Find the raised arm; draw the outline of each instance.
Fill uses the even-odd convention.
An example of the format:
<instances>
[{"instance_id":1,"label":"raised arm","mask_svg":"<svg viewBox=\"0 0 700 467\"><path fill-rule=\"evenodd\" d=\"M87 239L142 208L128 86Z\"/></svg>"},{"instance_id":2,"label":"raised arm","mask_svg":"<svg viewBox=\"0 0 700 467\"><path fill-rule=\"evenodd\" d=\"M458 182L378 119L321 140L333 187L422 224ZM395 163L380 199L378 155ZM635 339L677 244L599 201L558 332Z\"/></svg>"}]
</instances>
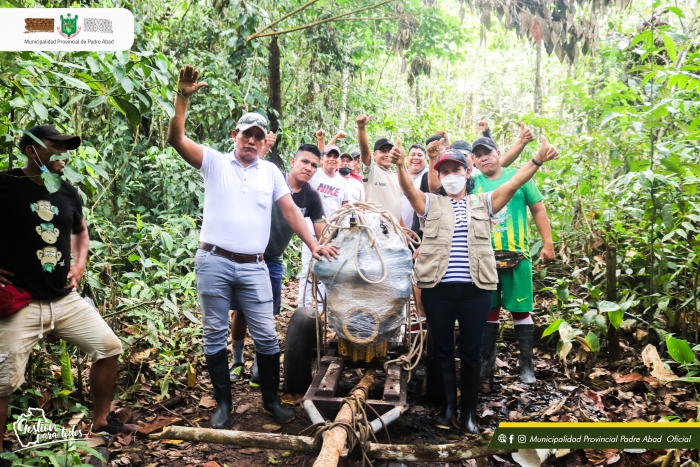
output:
<instances>
[{"instance_id":1,"label":"raised arm","mask_svg":"<svg viewBox=\"0 0 700 467\"><path fill-rule=\"evenodd\" d=\"M325 139L326 133L323 129L319 129L315 134L317 141L317 145L321 153L323 153L325 149Z\"/></svg>"},{"instance_id":2,"label":"raised arm","mask_svg":"<svg viewBox=\"0 0 700 467\"><path fill-rule=\"evenodd\" d=\"M540 149L533 159L516 172L510 180L502 185L493 192L491 200L492 204L492 210L494 214L500 211L512 198L520 187L522 187L527 181L531 179L542 164L546 162L557 158L559 154L553 146L547 144L545 137L542 137Z\"/></svg>"},{"instance_id":3,"label":"raised arm","mask_svg":"<svg viewBox=\"0 0 700 467\"><path fill-rule=\"evenodd\" d=\"M444 151L445 147L445 138L438 141L434 141L429 144L426 149L429 160L428 181L428 185L430 193L435 193L441 186L437 171L434 169L434 165L439 157Z\"/></svg>"},{"instance_id":4,"label":"raised arm","mask_svg":"<svg viewBox=\"0 0 700 467\"><path fill-rule=\"evenodd\" d=\"M518 141L512 146L508 150L505 155L501 158L500 163L501 167L508 167L518 158L524 149L530 142L534 140L534 134L531 129L521 122L520 132Z\"/></svg>"},{"instance_id":5,"label":"raised arm","mask_svg":"<svg viewBox=\"0 0 700 467\"><path fill-rule=\"evenodd\" d=\"M370 166L371 162L371 157L372 155L370 151L368 138L366 132L366 127L369 122L373 116L366 116L365 114L361 114L356 118L357 128L357 136L360 153L361 161L364 166Z\"/></svg>"},{"instance_id":6,"label":"raised arm","mask_svg":"<svg viewBox=\"0 0 700 467\"><path fill-rule=\"evenodd\" d=\"M329 142L329 145L333 145L337 144L337 140L346 138L347 136L347 134L343 131L339 131L339 132L335 134Z\"/></svg>"},{"instance_id":7,"label":"raised arm","mask_svg":"<svg viewBox=\"0 0 700 467\"><path fill-rule=\"evenodd\" d=\"M400 186L402 191L410 203L415 212L421 217L425 212L426 206L426 199L427 195L414 186L410 175L406 167L405 160L406 155L401 143L400 139L397 139L397 144L392 149L390 153L391 161L396 167Z\"/></svg>"},{"instance_id":8,"label":"raised arm","mask_svg":"<svg viewBox=\"0 0 700 467\"><path fill-rule=\"evenodd\" d=\"M175 114L169 123L168 130L167 141L178 153L185 161L197 169L201 168L203 157L203 147L185 136L185 118L189 97L196 92L202 87L207 86L207 82L197 82L199 72L188 64L185 68L181 69L178 81L178 86L179 90L175 98L174 108Z\"/></svg>"}]
</instances>

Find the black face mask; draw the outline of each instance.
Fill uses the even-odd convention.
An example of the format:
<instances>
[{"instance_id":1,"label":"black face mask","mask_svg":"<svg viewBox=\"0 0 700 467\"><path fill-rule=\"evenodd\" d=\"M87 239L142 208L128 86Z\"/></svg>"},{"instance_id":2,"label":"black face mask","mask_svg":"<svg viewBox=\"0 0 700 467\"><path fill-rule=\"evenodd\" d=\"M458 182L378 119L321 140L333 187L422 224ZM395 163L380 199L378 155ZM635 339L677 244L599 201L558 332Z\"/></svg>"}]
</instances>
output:
<instances>
[{"instance_id":1,"label":"black face mask","mask_svg":"<svg viewBox=\"0 0 700 467\"><path fill-rule=\"evenodd\" d=\"M339 169L339 173L343 176L346 176L352 173L352 169L353 168L343 167Z\"/></svg>"}]
</instances>

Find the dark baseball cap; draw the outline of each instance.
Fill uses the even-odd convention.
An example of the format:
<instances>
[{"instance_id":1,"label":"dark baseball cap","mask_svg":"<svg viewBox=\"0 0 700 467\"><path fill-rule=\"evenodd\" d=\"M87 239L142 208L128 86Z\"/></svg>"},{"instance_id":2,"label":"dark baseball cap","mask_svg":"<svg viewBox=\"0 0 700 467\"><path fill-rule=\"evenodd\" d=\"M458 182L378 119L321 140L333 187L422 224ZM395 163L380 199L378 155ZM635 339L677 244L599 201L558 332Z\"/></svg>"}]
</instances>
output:
<instances>
[{"instance_id":1,"label":"dark baseball cap","mask_svg":"<svg viewBox=\"0 0 700 467\"><path fill-rule=\"evenodd\" d=\"M483 146L489 149L489 151L498 151L498 148L494 140L488 137L483 137L478 139L473 143L472 152L476 152L477 146Z\"/></svg>"},{"instance_id":2,"label":"dark baseball cap","mask_svg":"<svg viewBox=\"0 0 700 467\"><path fill-rule=\"evenodd\" d=\"M458 151L449 150L442 154L439 158L437 162L435 163L434 168L437 171L439 171L439 167L445 162L449 162L450 161L459 163L465 167L469 167L466 158L462 153Z\"/></svg>"},{"instance_id":3,"label":"dark baseball cap","mask_svg":"<svg viewBox=\"0 0 700 467\"><path fill-rule=\"evenodd\" d=\"M472 153L472 147L470 143L464 140L459 140L455 141L451 144L450 149L455 150L457 150L466 156L467 154Z\"/></svg>"},{"instance_id":4,"label":"dark baseball cap","mask_svg":"<svg viewBox=\"0 0 700 467\"><path fill-rule=\"evenodd\" d=\"M351 153L351 157L354 159L360 157L360 155L361 155L359 151L354 151Z\"/></svg>"},{"instance_id":5,"label":"dark baseball cap","mask_svg":"<svg viewBox=\"0 0 700 467\"><path fill-rule=\"evenodd\" d=\"M439 141L444 138L446 137L440 134L434 134L428 138L425 143L426 147L431 143L435 141Z\"/></svg>"},{"instance_id":6,"label":"dark baseball cap","mask_svg":"<svg viewBox=\"0 0 700 467\"><path fill-rule=\"evenodd\" d=\"M53 125L45 125L41 126L35 126L26 131L39 139L45 139L58 142L65 142L68 150L73 150L77 148L81 145L81 138L77 136L63 134L56 129ZM37 144L35 140L30 136L25 133L20 140L18 145L21 151L24 152L27 146Z\"/></svg>"},{"instance_id":7,"label":"dark baseball cap","mask_svg":"<svg viewBox=\"0 0 700 467\"><path fill-rule=\"evenodd\" d=\"M378 150L382 147L387 145L392 147L393 149L394 145L389 139L385 138L381 138L375 142L374 147L374 151Z\"/></svg>"},{"instance_id":8,"label":"dark baseball cap","mask_svg":"<svg viewBox=\"0 0 700 467\"><path fill-rule=\"evenodd\" d=\"M339 155L342 153L337 145L329 145L327 146L326 146L323 152L323 155L326 155L332 152L336 152Z\"/></svg>"}]
</instances>

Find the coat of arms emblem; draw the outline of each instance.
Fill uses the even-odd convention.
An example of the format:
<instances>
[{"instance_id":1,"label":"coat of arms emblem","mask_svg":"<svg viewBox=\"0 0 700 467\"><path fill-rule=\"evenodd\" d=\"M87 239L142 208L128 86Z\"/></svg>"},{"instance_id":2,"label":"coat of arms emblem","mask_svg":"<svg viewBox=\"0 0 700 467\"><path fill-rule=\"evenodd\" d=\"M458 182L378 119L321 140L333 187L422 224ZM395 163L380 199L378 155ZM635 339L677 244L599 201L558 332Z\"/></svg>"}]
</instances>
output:
<instances>
[{"instance_id":1,"label":"coat of arms emblem","mask_svg":"<svg viewBox=\"0 0 700 467\"><path fill-rule=\"evenodd\" d=\"M77 26L78 17L77 15L73 16L69 12L65 18L62 14L60 17L61 25L57 27L58 33L65 38L70 39L78 35L81 29L81 28Z\"/></svg>"}]
</instances>

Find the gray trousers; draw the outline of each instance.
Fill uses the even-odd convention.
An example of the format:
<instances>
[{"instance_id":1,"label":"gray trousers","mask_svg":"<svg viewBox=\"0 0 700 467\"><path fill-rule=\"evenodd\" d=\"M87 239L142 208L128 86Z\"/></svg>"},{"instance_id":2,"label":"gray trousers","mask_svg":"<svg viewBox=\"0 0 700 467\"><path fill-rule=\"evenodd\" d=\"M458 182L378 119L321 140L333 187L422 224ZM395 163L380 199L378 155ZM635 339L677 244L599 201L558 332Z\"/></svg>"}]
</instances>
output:
<instances>
[{"instance_id":1,"label":"gray trousers","mask_svg":"<svg viewBox=\"0 0 700 467\"><path fill-rule=\"evenodd\" d=\"M213 253L198 249L195 258L196 283L203 316L203 337L205 354L212 355L226 348L229 325L228 314L233 297L236 298L246 319L250 333L255 343L257 352L267 355L273 355L280 351L273 315L273 298L268 269L265 263L237 263Z\"/></svg>"}]
</instances>

